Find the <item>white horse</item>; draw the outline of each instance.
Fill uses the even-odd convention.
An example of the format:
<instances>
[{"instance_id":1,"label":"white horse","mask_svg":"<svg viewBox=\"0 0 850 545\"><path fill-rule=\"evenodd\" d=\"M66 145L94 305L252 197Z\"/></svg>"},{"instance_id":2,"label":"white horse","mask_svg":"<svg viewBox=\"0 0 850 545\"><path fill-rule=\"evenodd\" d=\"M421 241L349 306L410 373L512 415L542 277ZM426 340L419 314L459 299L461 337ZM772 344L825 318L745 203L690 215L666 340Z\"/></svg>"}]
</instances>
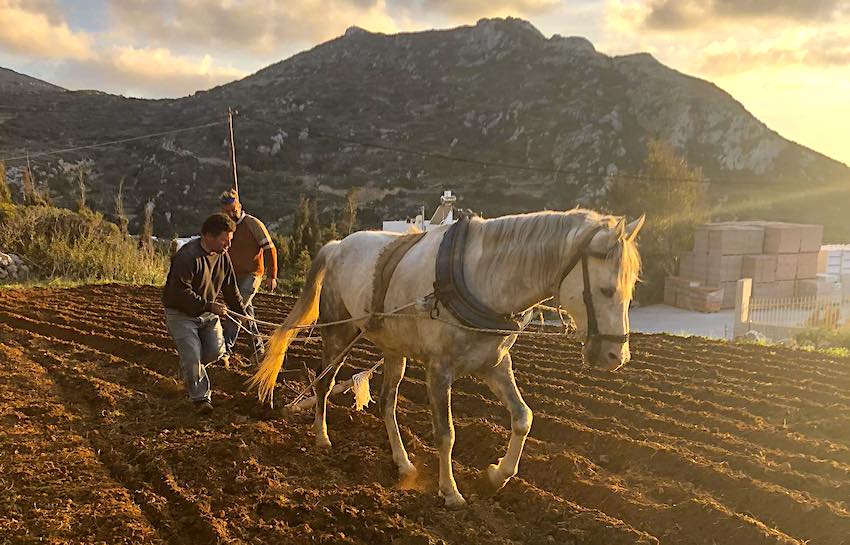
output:
<instances>
[{"instance_id":1,"label":"white horse","mask_svg":"<svg viewBox=\"0 0 850 545\"><path fill-rule=\"evenodd\" d=\"M552 296L573 317L579 331L587 332L582 353L587 364L613 371L629 362L628 309L641 264L634 239L645 221L642 217L627 226L623 218L578 209L566 212L542 212L489 219L472 218L464 252L464 276L470 292L479 301L500 315L520 312ZM429 318L428 310L417 310L421 317L385 317L381 329L367 329L367 318L322 329L324 366L340 361L315 387L317 396L314 427L317 446L330 447L325 416L327 399L342 360L339 356L361 332L384 353L383 383L380 402L394 460L404 481L417 475L400 436L396 415L397 392L409 357L425 362L435 441L439 454L439 492L448 507L466 504L452 475L451 454L455 437L450 406L451 386L454 378L471 373L481 377L511 413L511 435L505 456L487 469L487 478L496 491L517 473L520 456L532 422L532 414L516 386L509 351L518 335L485 333L463 329L445 308L437 321ZM302 293L283 325L274 333L261 366L248 384L258 387L261 401L270 399L289 344L304 324L331 322L364 316L372 307L373 279L380 252L400 235L377 231L362 231L325 245L315 257ZM447 227L426 233L401 259L388 284L384 309L396 309L433 292L437 253Z\"/></svg>"}]
</instances>

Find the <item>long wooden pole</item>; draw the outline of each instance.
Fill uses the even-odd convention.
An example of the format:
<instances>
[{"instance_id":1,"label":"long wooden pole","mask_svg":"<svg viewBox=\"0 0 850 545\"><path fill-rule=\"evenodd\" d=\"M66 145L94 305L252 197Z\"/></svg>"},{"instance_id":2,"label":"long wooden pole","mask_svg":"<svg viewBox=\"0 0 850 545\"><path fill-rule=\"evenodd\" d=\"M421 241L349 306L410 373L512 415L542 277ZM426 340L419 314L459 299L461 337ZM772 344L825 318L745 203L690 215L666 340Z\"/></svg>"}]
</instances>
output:
<instances>
[{"instance_id":1,"label":"long wooden pole","mask_svg":"<svg viewBox=\"0 0 850 545\"><path fill-rule=\"evenodd\" d=\"M232 170L232 184L231 188L238 194L239 192L238 185L238 179L236 157L233 124L233 115L236 114L238 115L238 111L235 111L228 107L227 115L229 132L230 154L230 159Z\"/></svg>"}]
</instances>

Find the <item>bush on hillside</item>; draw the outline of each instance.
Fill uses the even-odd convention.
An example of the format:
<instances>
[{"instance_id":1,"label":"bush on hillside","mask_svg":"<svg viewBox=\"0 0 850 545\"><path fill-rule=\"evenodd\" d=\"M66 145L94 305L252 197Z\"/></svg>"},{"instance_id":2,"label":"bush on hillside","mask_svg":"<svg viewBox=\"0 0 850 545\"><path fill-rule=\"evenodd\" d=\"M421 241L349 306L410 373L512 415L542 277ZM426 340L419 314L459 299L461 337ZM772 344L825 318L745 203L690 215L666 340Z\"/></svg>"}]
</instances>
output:
<instances>
[{"instance_id":1,"label":"bush on hillside","mask_svg":"<svg viewBox=\"0 0 850 545\"><path fill-rule=\"evenodd\" d=\"M688 167L687 163L665 144L652 139L647 145L647 155L641 168L639 178L616 178L609 192L606 208L613 213L626 215L628 220L632 220L646 213L646 223L639 236L638 241L643 264L642 281L636 288L635 298L642 304L656 303L663 299L664 278L676 273L678 253L692 247L695 227L706 220L708 209L705 184L701 173Z\"/></svg>"},{"instance_id":2,"label":"bush on hillside","mask_svg":"<svg viewBox=\"0 0 850 545\"><path fill-rule=\"evenodd\" d=\"M140 250L135 240L122 234L118 226L107 221L99 214L88 211L77 213L69 210L46 206L17 206L4 204L0 212L0 247L5 251L19 254L28 264L36 277L47 279L60 278L64 280L87 282L113 281L135 283L163 283L169 262L163 252L151 249Z\"/></svg>"}]
</instances>

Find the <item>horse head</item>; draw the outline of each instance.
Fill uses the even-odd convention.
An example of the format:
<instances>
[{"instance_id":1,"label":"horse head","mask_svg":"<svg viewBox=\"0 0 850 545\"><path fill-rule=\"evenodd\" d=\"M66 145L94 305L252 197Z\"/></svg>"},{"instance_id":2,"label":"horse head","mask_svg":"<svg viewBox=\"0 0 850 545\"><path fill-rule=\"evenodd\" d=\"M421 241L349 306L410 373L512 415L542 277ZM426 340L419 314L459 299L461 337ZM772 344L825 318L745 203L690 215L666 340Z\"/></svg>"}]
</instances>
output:
<instances>
[{"instance_id":1,"label":"horse head","mask_svg":"<svg viewBox=\"0 0 850 545\"><path fill-rule=\"evenodd\" d=\"M599 225L591 227L592 238L577 249L580 253L576 264L560 283L558 297L562 307L573 316L578 330L586 336L582 352L585 363L596 368L611 371L616 370L627 364L630 358L628 309L640 269L640 260L635 240L644 223L645 215L626 225L624 218L604 217Z\"/></svg>"}]
</instances>

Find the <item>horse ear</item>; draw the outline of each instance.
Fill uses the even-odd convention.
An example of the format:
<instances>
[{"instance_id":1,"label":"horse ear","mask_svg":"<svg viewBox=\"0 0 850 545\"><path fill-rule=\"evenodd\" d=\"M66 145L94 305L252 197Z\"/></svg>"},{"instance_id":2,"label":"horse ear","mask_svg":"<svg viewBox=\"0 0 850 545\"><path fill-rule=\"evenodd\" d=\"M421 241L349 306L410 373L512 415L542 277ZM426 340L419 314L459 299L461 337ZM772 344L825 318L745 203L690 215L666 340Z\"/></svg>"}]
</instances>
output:
<instances>
[{"instance_id":1,"label":"horse ear","mask_svg":"<svg viewBox=\"0 0 850 545\"><path fill-rule=\"evenodd\" d=\"M630 223L625 228L625 235L624 240L629 241L633 241L637 236L639 232L643 226L645 222L645 214L642 214L639 218Z\"/></svg>"},{"instance_id":2,"label":"horse ear","mask_svg":"<svg viewBox=\"0 0 850 545\"><path fill-rule=\"evenodd\" d=\"M625 235L625 218L620 217L615 225L610 228L606 228L598 230L591 240L589 246L594 252L602 254L609 252Z\"/></svg>"},{"instance_id":3,"label":"horse ear","mask_svg":"<svg viewBox=\"0 0 850 545\"><path fill-rule=\"evenodd\" d=\"M618 239L623 239L625 235L625 217L620 217L617 222L617 223L613 229L613 231L616 235Z\"/></svg>"}]
</instances>

